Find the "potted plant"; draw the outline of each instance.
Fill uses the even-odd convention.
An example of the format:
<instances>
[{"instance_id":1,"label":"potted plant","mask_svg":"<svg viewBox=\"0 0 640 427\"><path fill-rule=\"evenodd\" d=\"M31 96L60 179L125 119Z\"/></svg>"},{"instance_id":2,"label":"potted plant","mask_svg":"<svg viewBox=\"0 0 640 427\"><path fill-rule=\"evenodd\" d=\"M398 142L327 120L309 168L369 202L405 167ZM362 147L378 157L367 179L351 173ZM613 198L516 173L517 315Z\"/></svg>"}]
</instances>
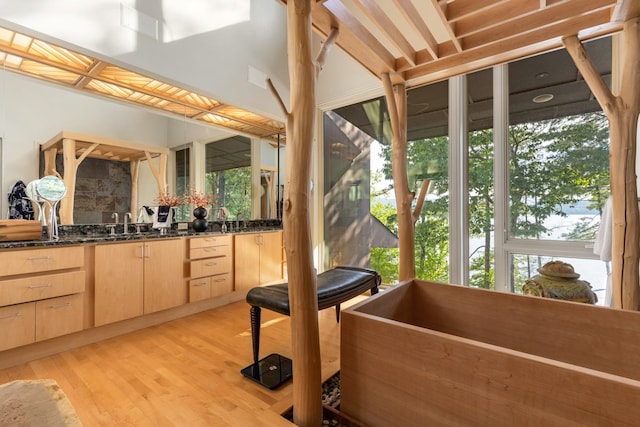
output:
<instances>
[{"instance_id":1,"label":"potted plant","mask_svg":"<svg viewBox=\"0 0 640 427\"><path fill-rule=\"evenodd\" d=\"M193 213L195 218L192 224L193 230L197 232L201 232L206 230L208 226L208 222L206 221L207 211L207 207L215 204L216 199L214 195L204 193L192 188L184 197L184 201L195 206Z\"/></svg>"}]
</instances>

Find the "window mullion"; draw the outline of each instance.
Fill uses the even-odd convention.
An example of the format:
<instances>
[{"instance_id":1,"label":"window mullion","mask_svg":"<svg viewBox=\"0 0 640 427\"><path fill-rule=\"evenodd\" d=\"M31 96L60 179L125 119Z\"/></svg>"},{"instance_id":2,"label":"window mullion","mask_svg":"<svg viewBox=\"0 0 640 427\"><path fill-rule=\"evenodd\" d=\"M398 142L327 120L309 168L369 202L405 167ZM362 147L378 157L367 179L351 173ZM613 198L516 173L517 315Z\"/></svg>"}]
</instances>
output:
<instances>
[{"instance_id":1,"label":"window mullion","mask_svg":"<svg viewBox=\"0 0 640 427\"><path fill-rule=\"evenodd\" d=\"M467 93L466 76L459 76L449 79L449 170L448 174L449 184L449 282L469 286L469 262L468 191L468 158Z\"/></svg>"},{"instance_id":2,"label":"window mullion","mask_svg":"<svg viewBox=\"0 0 640 427\"><path fill-rule=\"evenodd\" d=\"M495 250L494 254L495 264L495 289L501 291L511 291L510 254L505 246L508 230L509 189L508 180L508 155L509 95L508 64L493 67L493 94L494 100L493 107L494 129L494 187L495 191L494 220L494 226Z\"/></svg>"}]
</instances>

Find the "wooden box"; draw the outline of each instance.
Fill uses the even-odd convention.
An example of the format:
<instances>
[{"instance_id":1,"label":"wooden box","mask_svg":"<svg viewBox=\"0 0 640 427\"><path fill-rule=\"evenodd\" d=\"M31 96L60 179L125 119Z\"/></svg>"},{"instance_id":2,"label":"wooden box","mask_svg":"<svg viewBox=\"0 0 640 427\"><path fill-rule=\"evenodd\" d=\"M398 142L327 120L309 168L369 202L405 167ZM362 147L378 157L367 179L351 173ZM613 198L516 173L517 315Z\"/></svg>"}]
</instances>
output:
<instances>
[{"instance_id":1,"label":"wooden box","mask_svg":"<svg viewBox=\"0 0 640 427\"><path fill-rule=\"evenodd\" d=\"M32 240L41 240L42 236L42 226L40 222L41 221L33 220L11 219L13 220L0 220L0 241L9 241Z\"/></svg>"},{"instance_id":2,"label":"wooden box","mask_svg":"<svg viewBox=\"0 0 640 427\"><path fill-rule=\"evenodd\" d=\"M341 411L369 426L447 426L451 425L478 426L637 426L640 421L640 312L623 311L577 303L413 280L378 294L344 311L341 321Z\"/></svg>"}]
</instances>

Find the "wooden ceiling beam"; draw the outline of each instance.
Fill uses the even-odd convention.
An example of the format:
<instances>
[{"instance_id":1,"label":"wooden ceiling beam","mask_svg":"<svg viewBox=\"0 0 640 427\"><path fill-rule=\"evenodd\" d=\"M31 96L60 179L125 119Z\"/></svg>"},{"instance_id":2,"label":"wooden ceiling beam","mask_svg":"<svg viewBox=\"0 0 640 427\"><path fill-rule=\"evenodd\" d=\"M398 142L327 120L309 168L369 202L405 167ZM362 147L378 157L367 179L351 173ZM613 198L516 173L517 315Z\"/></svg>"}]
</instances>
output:
<instances>
[{"instance_id":1,"label":"wooden ceiling beam","mask_svg":"<svg viewBox=\"0 0 640 427\"><path fill-rule=\"evenodd\" d=\"M582 39L600 36L620 31L623 23L608 22L598 25L593 22L602 22L603 16L599 16L597 21L590 15L583 15L570 20L546 26L537 30L474 48L422 65L417 66L404 72L406 78L412 85L429 83L507 62L553 49L562 47L562 37L568 34L579 34ZM602 15L608 15L607 10L598 12Z\"/></svg>"},{"instance_id":2,"label":"wooden ceiling beam","mask_svg":"<svg viewBox=\"0 0 640 427\"><path fill-rule=\"evenodd\" d=\"M437 0L431 0L433 6L437 13L440 20L442 24L446 29L448 33L450 39L453 44L458 52L462 52L462 47L457 35L456 34L456 23L449 23L446 16L445 11L446 7L446 3L442 3L442 7Z\"/></svg>"},{"instance_id":3,"label":"wooden ceiling beam","mask_svg":"<svg viewBox=\"0 0 640 427\"><path fill-rule=\"evenodd\" d=\"M375 76L377 77L385 72L395 72L395 60L386 62L372 52L369 47L361 40L356 37L346 25L341 26L339 21L334 17L328 9L324 7L324 3L315 3L312 5L313 25L315 31L325 38L330 34L333 27L339 28L339 34L336 40L336 44L356 61ZM282 0L281 1L286 4L286 1Z\"/></svg>"},{"instance_id":4,"label":"wooden ceiling beam","mask_svg":"<svg viewBox=\"0 0 640 427\"><path fill-rule=\"evenodd\" d=\"M636 0L618 0L616 6L612 15L612 20L615 20L617 22L624 22L633 18L640 17L640 1Z\"/></svg>"},{"instance_id":5,"label":"wooden ceiling beam","mask_svg":"<svg viewBox=\"0 0 640 427\"><path fill-rule=\"evenodd\" d=\"M394 2L407 21L409 22L422 38L426 44L426 49L434 60L439 57L438 44L436 40L417 10L411 0L394 0Z\"/></svg>"},{"instance_id":6,"label":"wooden ceiling beam","mask_svg":"<svg viewBox=\"0 0 640 427\"><path fill-rule=\"evenodd\" d=\"M402 54L406 61L412 65L415 65L415 52L413 48L402 33L382 9L375 0L360 0L354 2L368 17L376 26L379 30L385 34L389 40Z\"/></svg>"},{"instance_id":7,"label":"wooden ceiling beam","mask_svg":"<svg viewBox=\"0 0 640 427\"><path fill-rule=\"evenodd\" d=\"M579 19L584 28L590 28L610 22L611 10L610 0L591 0L587 2L580 0L574 0L555 7L550 7L529 16L512 20L484 31L461 39L465 50L471 49L496 42L500 40L507 40L514 37L520 37L530 32L539 33L540 28L551 27L560 28L564 25L576 29L572 23Z\"/></svg>"},{"instance_id":8,"label":"wooden ceiling beam","mask_svg":"<svg viewBox=\"0 0 640 427\"><path fill-rule=\"evenodd\" d=\"M378 40L352 13L340 0L328 0L323 3L324 7L332 13L334 17L338 19L342 25L338 26L341 35L344 28L347 27L353 35L362 41L368 46L372 53L381 59L384 63L395 64L395 58Z\"/></svg>"},{"instance_id":9,"label":"wooden ceiling beam","mask_svg":"<svg viewBox=\"0 0 640 427\"><path fill-rule=\"evenodd\" d=\"M82 76L73 86L77 89L82 89L93 80L93 77L99 75L109 64L102 61L95 61L88 71L87 75Z\"/></svg>"},{"instance_id":10,"label":"wooden ceiling beam","mask_svg":"<svg viewBox=\"0 0 640 427\"><path fill-rule=\"evenodd\" d=\"M490 9L486 9L482 11L459 20L456 27L458 36L465 37L486 30L513 20L527 16L540 10L539 4L534 1L528 0L512 0L514 1L504 2Z\"/></svg>"},{"instance_id":11,"label":"wooden ceiling beam","mask_svg":"<svg viewBox=\"0 0 640 427\"><path fill-rule=\"evenodd\" d=\"M484 12L493 8L494 7L508 2L508 0L457 0L452 2L441 2L441 6L444 3L448 22L455 22L461 19Z\"/></svg>"}]
</instances>

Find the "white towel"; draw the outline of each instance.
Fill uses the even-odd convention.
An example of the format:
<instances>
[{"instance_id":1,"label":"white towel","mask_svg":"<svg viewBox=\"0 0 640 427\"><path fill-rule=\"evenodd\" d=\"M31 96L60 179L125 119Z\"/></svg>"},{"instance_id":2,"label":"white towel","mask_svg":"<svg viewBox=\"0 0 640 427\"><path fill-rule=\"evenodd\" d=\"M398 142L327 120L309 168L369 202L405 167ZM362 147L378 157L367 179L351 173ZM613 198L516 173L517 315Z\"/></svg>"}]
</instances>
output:
<instances>
[{"instance_id":1,"label":"white towel","mask_svg":"<svg viewBox=\"0 0 640 427\"><path fill-rule=\"evenodd\" d=\"M602 261L611 261L612 241L612 228L613 224L612 205L612 198L610 195L605 203L602 214L599 227L594 244L593 249L594 254L598 255Z\"/></svg>"},{"instance_id":2,"label":"white towel","mask_svg":"<svg viewBox=\"0 0 640 427\"><path fill-rule=\"evenodd\" d=\"M612 203L612 198L610 195L605 203L602 214L599 227L594 244L593 250L594 254L599 255L600 259L605 262L610 262L612 257L612 230L613 226ZM605 287L605 297L604 306L613 307L612 276L610 272L607 276Z\"/></svg>"},{"instance_id":3,"label":"white towel","mask_svg":"<svg viewBox=\"0 0 640 427\"><path fill-rule=\"evenodd\" d=\"M144 206L139 210L139 214L137 219L137 223L149 223L153 222L153 218L155 217L157 210L157 206L155 209L147 206Z\"/></svg>"}]
</instances>

